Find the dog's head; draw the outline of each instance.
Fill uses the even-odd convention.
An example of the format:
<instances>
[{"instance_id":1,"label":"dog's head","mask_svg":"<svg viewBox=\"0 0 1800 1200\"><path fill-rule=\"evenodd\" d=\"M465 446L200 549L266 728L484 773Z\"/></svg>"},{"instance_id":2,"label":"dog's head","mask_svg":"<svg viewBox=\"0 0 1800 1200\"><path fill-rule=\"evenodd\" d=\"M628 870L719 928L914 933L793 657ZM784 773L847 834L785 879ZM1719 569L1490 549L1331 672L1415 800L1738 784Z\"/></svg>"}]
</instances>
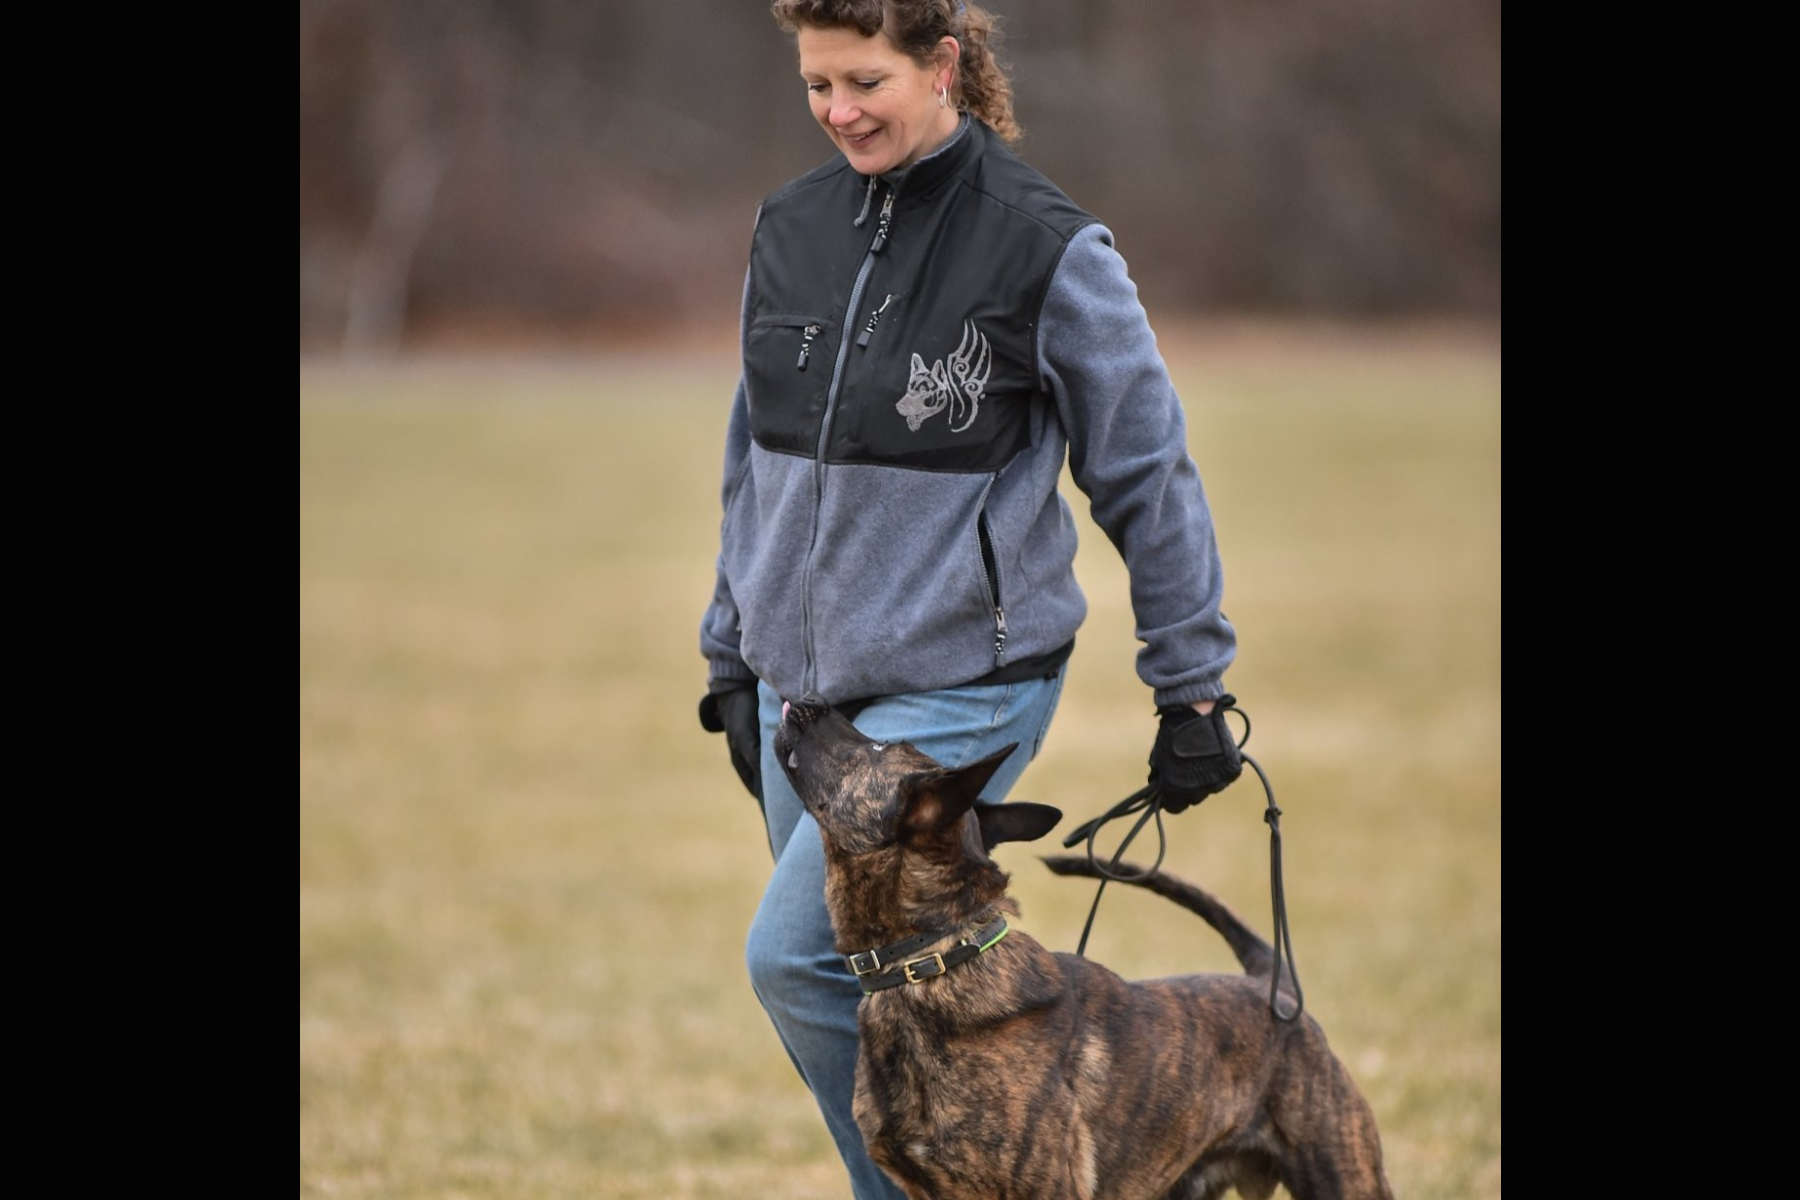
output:
<instances>
[{"instance_id":1,"label":"dog's head","mask_svg":"<svg viewBox=\"0 0 1800 1200\"><path fill-rule=\"evenodd\" d=\"M976 804L982 788L1017 747L1013 746L962 768L947 768L906 743L882 743L867 737L839 712L822 703L788 703L773 743L779 762L824 839L828 872L827 899L836 923L842 915L858 926L906 913L921 922L953 922L1002 899L1007 878L988 855L1001 842L1034 840L1048 833L1062 817L1059 809L1031 803Z\"/></svg>"}]
</instances>

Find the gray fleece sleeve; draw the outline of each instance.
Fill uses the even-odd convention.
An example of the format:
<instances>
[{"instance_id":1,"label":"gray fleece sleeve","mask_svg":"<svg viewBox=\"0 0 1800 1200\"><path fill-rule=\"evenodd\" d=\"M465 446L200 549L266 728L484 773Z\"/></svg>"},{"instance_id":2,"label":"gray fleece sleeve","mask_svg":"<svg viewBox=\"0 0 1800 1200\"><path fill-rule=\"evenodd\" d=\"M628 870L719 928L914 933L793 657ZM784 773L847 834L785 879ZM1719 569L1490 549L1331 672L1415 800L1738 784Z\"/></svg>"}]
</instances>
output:
<instances>
[{"instance_id":1,"label":"gray fleece sleeve","mask_svg":"<svg viewBox=\"0 0 1800 1200\"><path fill-rule=\"evenodd\" d=\"M1140 649L1136 669L1159 705L1186 704L1224 694L1223 674L1235 658L1236 633L1221 611L1223 578L1211 513L1197 466L1189 451L1185 415L1128 271L1108 229L1094 223L1071 239L1048 289L1039 326L1038 366L1069 435L1071 476L1091 502L1091 515L1120 553L1127 568Z\"/></svg>"},{"instance_id":2,"label":"gray fleece sleeve","mask_svg":"<svg viewBox=\"0 0 1800 1200\"><path fill-rule=\"evenodd\" d=\"M700 624L700 650L709 663L710 685L714 691L732 683L754 681L755 677L739 655L739 612L727 579L722 550L715 560L715 589ZM723 513L729 509L733 495L747 465L751 443L746 384L740 374L728 417L721 491L721 536L723 531ZM750 279L746 271L740 335L748 318Z\"/></svg>"}]
</instances>

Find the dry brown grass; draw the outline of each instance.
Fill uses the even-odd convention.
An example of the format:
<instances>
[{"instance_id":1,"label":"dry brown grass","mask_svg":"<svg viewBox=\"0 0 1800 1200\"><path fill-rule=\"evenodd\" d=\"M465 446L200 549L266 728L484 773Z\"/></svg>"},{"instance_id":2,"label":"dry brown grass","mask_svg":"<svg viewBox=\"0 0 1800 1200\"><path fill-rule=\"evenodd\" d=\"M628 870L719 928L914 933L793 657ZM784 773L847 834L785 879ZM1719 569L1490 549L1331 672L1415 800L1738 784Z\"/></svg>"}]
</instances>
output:
<instances>
[{"instance_id":1,"label":"dry brown grass","mask_svg":"<svg viewBox=\"0 0 1800 1200\"><path fill-rule=\"evenodd\" d=\"M768 864L755 809L693 713L704 680L695 627L710 584L728 360L655 354L549 359L440 359L387 369L301 364L300 1189L302 1196L472 1198L841 1198L847 1191L818 1117L747 988L740 943ZM1165 338L1219 522L1241 657L1229 681L1256 723L1250 747L1279 789L1292 931L1308 1003L1366 1090L1382 1125L1393 1182L1406 1200L1500 1196L1500 376L1497 334L1243 327ZM1050 742L1015 792L1085 818L1137 786L1152 727L1117 557L1090 525L1079 569L1093 605ZM1247 783L1170 822L1169 868L1208 885L1268 932L1267 831ZM1088 953L1129 975L1230 967L1217 939L1163 901L1115 888L1105 899ZM1029 930L1052 947L1073 949L1092 891L1038 869L1031 847L1003 847Z\"/></svg>"}]
</instances>

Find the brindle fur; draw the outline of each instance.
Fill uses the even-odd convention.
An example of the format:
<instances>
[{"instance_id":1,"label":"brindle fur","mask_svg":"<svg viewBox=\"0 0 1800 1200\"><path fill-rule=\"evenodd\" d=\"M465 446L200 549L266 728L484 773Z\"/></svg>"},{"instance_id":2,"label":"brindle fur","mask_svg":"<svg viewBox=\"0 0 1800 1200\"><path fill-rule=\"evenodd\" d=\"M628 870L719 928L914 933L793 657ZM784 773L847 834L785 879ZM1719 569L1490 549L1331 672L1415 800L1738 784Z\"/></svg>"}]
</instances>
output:
<instances>
[{"instance_id":1,"label":"brindle fur","mask_svg":"<svg viewBox=\"0 0 1800 1200\"><path fill-rule=\"evenodd\" d=\"M1219 902L1194 886L1163 876L1150 886L1198 913L1224 936L1247 971L1131 982L1085 957L1050 951L1017 928L987 952L937 978L874 992L861 1000L854 1111L870 1153L913 1200L1213 1200L1234 1187L1248 1200L1263 1200L1280 1184L1297 1200L1391 1200L1376 1124L1367 1103L1310 1016L1283 1023L1270 1012L1271 947ZM906 744L876 744L828 706L792 704L776 736L775 749L799 796L820 827L827 857L826 899L841 954L885 946L927 929L964 931L1018 908L989 852L997 843L1041 838L1061 819L1057 809L1026 803L975 805L977 794L1012 749L961 769L947 769ZM1083 873L1084 859L1045 860L1062 873ZM954 933L920 954L956 945Z\"/></svg>"}]
</instances>

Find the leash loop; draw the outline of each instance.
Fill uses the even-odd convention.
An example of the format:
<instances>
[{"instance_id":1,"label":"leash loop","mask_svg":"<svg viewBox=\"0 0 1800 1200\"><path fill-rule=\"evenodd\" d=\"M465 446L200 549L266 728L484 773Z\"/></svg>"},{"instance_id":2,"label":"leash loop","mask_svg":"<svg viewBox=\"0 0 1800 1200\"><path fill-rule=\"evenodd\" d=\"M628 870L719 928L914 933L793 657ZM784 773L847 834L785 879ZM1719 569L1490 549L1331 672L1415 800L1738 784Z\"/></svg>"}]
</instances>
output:
<instances>
[{"instance_id":1,"label":"leash loop","mask_svg":"<svg viewBox=\"0 0 1800 1200\"><path fill-rule=\"evenodd\" d=\"M1105 813L1081 826L1064 840L1065 847L1072 847L1076 842L1085 840L1087 855L1101 878L1076 951L1078 956L1082 956L1094 923L1100 899L1109 881L1131 882L1148 878L1158 870L1166 855L1167 841L1160 800L1160 789L1153 785L1146 785L1115 805ZM1126 850L1144 827L1153 817L1156 823L1158 850L1154 863L1146 870L1136 873L1118 868ZM1120 843L1108 864L1102 864L1096 850L1096 840L1102 827L1110 821L1139 812L1143 813Z\"/></svg>"},{"instance_id":2,"label":"leash loop","mask_svg":"<svg viewBox=\"0 0 1800 1200\"><path fill-rule=\"evenodd\" d=\"M1272 786L1267 775L1253 757L1243 754L1243 759L1256 773L1264 788L1267 801L1264 818L1270 829L1270 868L1274 931L1273 937L1274 963L1271 975L1269 1003L1271 1010L1278 1020L1289 1022L1296 1020L1304 1010L1304 997L1294 958L1292 939L1288 924L1282 866L1279 820L1281 810L1276 803ZM1292 1012L1283 1013L1278 996L1284 962L1292 985L1295 1003Z\"/></svg>"}]
</instances>

